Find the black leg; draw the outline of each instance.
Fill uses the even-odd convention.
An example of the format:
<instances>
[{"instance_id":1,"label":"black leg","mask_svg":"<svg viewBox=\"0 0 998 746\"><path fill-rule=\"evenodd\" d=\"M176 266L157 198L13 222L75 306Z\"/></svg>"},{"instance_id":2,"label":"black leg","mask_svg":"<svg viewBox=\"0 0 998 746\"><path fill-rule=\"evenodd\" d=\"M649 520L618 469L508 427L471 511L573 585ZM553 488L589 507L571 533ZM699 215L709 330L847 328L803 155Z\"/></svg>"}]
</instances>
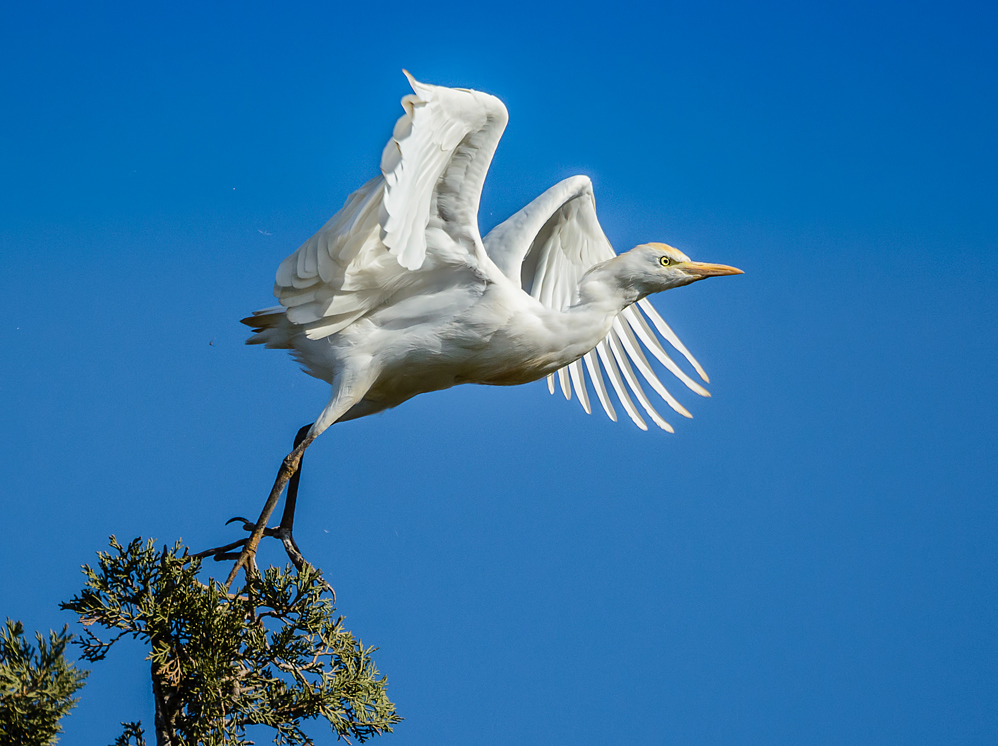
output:
<instances>
[{"instance_id":1,"label":"black leg","mask_svg":"<svg viewBox=\"0 0 998 746\"><path fill-rule=\"evenodd\" d=\"M290 533L293 529L293 525L300 479L302 462L300 460L298 466L288 482L287 493L285 506L280 525L280 527L285 529ZM296 436L294 443L294 448L296 448L303 442L312 424L301 427Z\"/></svg>"}]
</instances>

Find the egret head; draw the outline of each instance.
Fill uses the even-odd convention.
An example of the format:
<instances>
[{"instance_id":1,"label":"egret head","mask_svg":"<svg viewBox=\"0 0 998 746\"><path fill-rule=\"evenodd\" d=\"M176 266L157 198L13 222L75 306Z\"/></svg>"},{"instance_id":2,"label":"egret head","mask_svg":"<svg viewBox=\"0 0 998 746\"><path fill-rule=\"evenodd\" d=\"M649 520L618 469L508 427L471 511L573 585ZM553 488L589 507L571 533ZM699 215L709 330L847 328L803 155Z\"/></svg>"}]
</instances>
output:
<instances>
[{"instance_id":1,"label":"egret head","mask_svg":"<svg viewBox=\"0 0 998 746\"><path fill-rule=\"evenodd\" d=\"M681 286L710 277L727 275L742 274L742 270L730 266L693 261L678 249L662 243L646 243L632 249L607 263L613 265L615 278L622 286L637 291L639 297Z\"/></svg>"}]
</instances>

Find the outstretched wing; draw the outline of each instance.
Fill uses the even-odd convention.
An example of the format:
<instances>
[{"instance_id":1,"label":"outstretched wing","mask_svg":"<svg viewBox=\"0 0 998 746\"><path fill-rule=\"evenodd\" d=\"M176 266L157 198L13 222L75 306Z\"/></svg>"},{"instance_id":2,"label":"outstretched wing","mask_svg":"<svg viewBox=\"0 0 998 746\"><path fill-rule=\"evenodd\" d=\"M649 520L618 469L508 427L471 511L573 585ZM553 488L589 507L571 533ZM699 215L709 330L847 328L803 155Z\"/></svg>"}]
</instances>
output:
<instances>
[{"instance_id":1,"label":"outstretched wing","mask_svg":"<svg viewBox=\"0 0 998 746\"><path fill-rule=\"evenodd\" d=\"M383 152L381 168L386 184L384 199L383 241L402 266L411 269L420 268L427 251L448 243L433 241L435 231L442 231L465 249L483 246L477 222L482 186L494 153L508 120L507 110L500 100L490 95L466 89L452 89L422 84L405 72L414 92L401 100L407 114L398 120L391 139Z\"/></svg>"},{"instance_id":2,"label":"outstretched wing","mask_svg":"<svg viewBox=\"0 0 998 746\"><path fill-rule=\"evenodd\" d=\"M304 326L307 337L315 339L335 334L387 300L393 293L418 281L418 271L446 264L477 265L485 254L476 220L483 181L508 118L505 106L495 97L471 90L443 88L420 83L405 72L414 92L401 100L405 113L398 121L382 156L381 174L356 191L324 227L282 262L277 271L274 291L292 324ZM267 309L246 322L255 326L264 316L273 323L274 309ZM250 342L270 342L266 336L256 335Z\"/></svg>"},{"instance_id":3,"label":"outstretched wing","mask_svg":"<svg viewBox=\"0 0 998 746\"><path fill-rule=\"evenodd\" d=\"M595 265L614 257L615 253L598 222L591 181L586 176L575 176L560 182L492 231L483 240L490 257L507 277L520 284L524 291L548 307L563 310L577 302L579 282L584 274ZM586 370L601 404L611 420L617 420L602 373L606 372L612 387L629 417L643 430L648 428L631 395L657 426L671 432L672 428L652 406L633 368L673 410L687 417L692 416L665 388L642 350L642 345L660 362L690 389L703 396L709 396L708 392L681 369L667 354L659 338L664 338L689 361L704 382L709 381L702 368L646 298L619 314L608 335L589 353L557 372L561 389L568 400L574 388L585 411L591 412L585 374ZM555 377L554 373L548 377L549 391L555 392Z\"/></svg>"}]
</instances>

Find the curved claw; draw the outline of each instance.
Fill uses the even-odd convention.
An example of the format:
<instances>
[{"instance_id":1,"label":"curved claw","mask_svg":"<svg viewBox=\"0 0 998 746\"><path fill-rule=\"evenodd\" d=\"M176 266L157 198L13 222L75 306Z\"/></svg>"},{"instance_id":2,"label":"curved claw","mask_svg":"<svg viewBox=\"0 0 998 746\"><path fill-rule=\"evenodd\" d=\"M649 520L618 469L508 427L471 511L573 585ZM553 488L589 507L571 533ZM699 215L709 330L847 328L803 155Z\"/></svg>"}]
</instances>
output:
<instances>
[{"instance_id":1,"label":"curved claw","mask_svg":"<svg viewBox=\"0 0 998 746\"><path fill-rule=\"evenodd\" d=\"M280 539L290 560L297 570L301 571L305 565L311 565L303 556L298 548L290 529L278 527L266 529L263 535ZM216 561L226 561L237 560L241 555L241 550L249 540L249 536L226 545L204 550L191 556L199 558L210 557ZM321 577L320 571L320 581L324 587L332 596L334 604L336 600L336 593L330 583ZM239 520L243 521L245 530L252 531L255 526L242 517L236 517L227 522L227 524Z\"/></svg>"},{"instance_id":2,"label":"curved claw","mask_svg":"<svg viewBox=\"0 0 998 746\"><path fill-rule=\"evenodd\" d=\"M240 520L243 524L243 530L252 533L256 528L256 524L241 516L237 516L228 520L225 525L227 525ZM276 528L265 528L263 534L265 536L271 536L269 537L279 536L280 527Z\"/></svg>"}]
</instances>

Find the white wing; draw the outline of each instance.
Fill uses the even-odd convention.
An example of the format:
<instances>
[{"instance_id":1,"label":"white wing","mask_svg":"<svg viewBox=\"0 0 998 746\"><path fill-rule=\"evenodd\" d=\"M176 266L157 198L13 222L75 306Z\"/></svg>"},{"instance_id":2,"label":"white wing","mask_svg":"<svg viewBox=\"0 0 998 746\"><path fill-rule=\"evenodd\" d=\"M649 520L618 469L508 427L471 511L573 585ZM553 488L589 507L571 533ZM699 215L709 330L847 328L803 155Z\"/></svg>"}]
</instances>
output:
<instances>
[{"instance_id":1,"label":"white wing","mask_svg":"<svg viewBox=\"0 0 998 746\"><path fill-rule=\"evenodd\" d=\"M336 333L387 300L393 293L418 281L418 270L436 268L443 264L477 265L486 256L476 220L483 181L508 118L505 107L497 98L475 91L422 85L405 72L414 92L401 100L405 113L398 121L382 156L381 173L353 194L324 227L282 262L277 271L274 292L292 323L304 326L307 337L315 339ZM273 308L259 313L273 317Z\"/></svg>"},{"instance_id":2,"label":"white wing","mask_svg":"<svg viewBox=\"0 0 998 746\"><path fill-rule=\"evenodd\" d=\"M487 235L483 242L489 256L506 276L519 283L525 291L548 307L563 310L576 303L580 278L593 266L614 257L615 253L598 222L591 181L586 176L574 176L555 185ZM703 396L709 396L707 391L678 367L666 352L657 335L662 336L686 358L704 381L709 381L701 367L647 300L643 299L619 314L608 336L582 358L559 370L557 374L562 392L568 400L574 388L586 413L591 411L586 382L587 371L601 404L609 417L616 422L616 416L602 374L604 370L625 411L642 430L647 426L631 396L658 427L672 432L672 427L654 410L633 368L673 410L687 417L692 416L664 387L642 350L642 345L690 389ZM549 391L555 392L555 374L548 377Z\"/></svg>"},{"instance_id":3,"label":"white wing","mask_svg":"<svg viewBox=\"0 0 998 746\"><path fill-rule=\"evenodd\" d=\"M382 156L381 169L385 179L383 242L407 269L419 268L428 249L436 248L426 237L435 230L441 230L456 242L468 248L482 246L477 219L482 186L497 145L508 121L508 114L502 102L490 95L465 89L452 89L421 84L405 73L415 93L401 99L406 113L398 122Z\"/></svg>"}]
</instances>

